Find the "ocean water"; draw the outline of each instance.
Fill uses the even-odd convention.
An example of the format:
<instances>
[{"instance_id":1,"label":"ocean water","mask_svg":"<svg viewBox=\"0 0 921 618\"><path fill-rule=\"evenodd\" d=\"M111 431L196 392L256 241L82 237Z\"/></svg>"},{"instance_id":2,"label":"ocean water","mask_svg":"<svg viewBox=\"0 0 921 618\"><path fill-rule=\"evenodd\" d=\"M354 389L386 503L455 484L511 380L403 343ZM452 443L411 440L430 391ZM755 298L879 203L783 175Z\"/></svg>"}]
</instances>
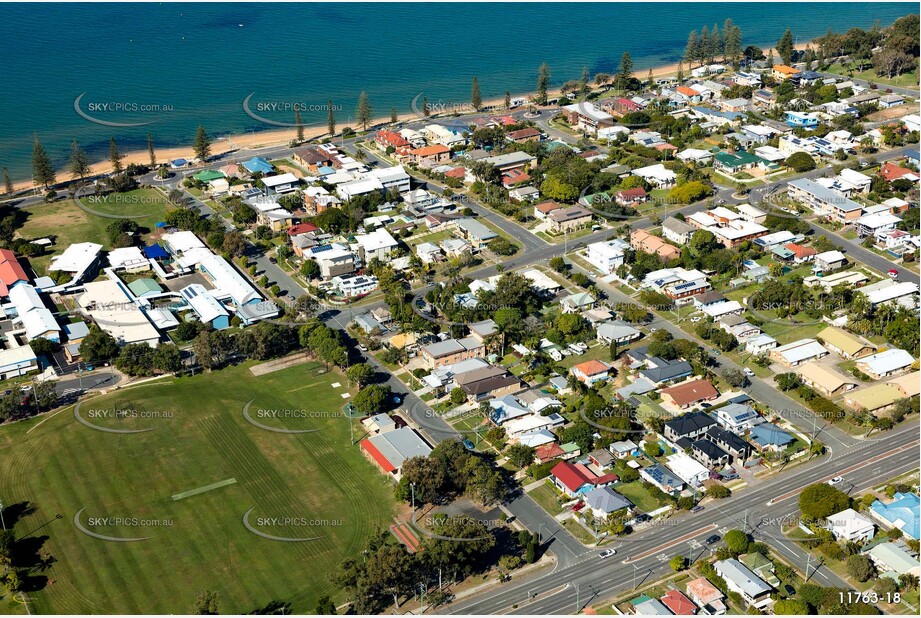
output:
<instances>
[{"instance_id":1,"label":"ocean water","mask_svg":"<svg viewBox=\"0 0 921 618\"><path fill-rule=\"evenodd\" d=\"M106 158L108 138L116 136L122 151L145 149L148 132L160 147L190 143L199 123L215 136L278 128L247 115L243 102L249 96L248 110L270 122L294 123L294 106L301 106L303 123L326 126L326 101L333 100L339 127L353 123L358 92L367 90L375 116L388 116L391 108L408 113L414 98L423 93L433 105L449 108L469 101L472 77L477 75L484 99L533 90L538 66L546 60L551 69L553 86L580 76L583 65L591 72L615 72L622 53L629 50L640 77L650 67L678 61L690 31L732 18L742 31L744 44L772 45L789 26L800 42L832 30L890 24L900 16L919 10L917 3L682 3L577 4L449 3L273 4L5 4L0 22L0 57L4 58L0 110L0 166L7 166L15 179L29 178L31 143L36 132L57 163L66 163L71 139L76 139L96 158Z\"/></svg>"}]
</instances>

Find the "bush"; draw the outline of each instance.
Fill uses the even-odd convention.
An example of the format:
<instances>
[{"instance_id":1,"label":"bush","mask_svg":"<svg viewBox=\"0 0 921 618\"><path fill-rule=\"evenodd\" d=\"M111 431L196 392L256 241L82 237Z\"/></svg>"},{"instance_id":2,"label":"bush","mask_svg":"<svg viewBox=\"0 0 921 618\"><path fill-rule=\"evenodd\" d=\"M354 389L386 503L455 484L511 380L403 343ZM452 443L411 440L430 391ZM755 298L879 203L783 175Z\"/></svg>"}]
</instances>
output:
<instances>
[{"instance_id":1,"label":"bush","mask_svg":"<svg viewBox=\"0 0 921 618\"><path fill-rule=\"evenodd\" d=\"M784 161L784 165L794 170L795 172L800 173L816 169L816 162L810 155L804 152L796 152L791 155Z\"/></svg>"},{"instance_id":2,"label":"bush","mask_svg":"<svg viewBox=\"0 0 921 618\"><path fill-rule=\"evenodd\" d=\"M861 554L856 554L847 558L846 563L846 568L849 575L861 582L866 582L873 575L874 569L872 562L865 556Z\"/></svg>"}]
</instances>

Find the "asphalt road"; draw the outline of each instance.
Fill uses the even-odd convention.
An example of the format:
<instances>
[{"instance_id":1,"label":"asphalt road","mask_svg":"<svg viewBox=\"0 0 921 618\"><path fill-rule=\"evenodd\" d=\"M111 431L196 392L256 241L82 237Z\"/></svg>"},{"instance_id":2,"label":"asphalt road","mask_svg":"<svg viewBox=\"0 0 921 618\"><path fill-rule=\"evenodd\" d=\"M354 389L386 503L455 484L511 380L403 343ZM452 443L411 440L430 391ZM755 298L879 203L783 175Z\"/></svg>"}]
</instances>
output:
<instances>
[{"instance_id":1,"label":"asphalt road","mask_svg":"<svg viewBox=\"0 0 921 618\"><path fill-rule=\"evenodd\" d=\"M856 495L892 476L917 468L918 427L914 420L896 431L884 434L851 448L832 449L829 454L800 465L789 472L766 480L753 491L743 490L723 502L711 502L703 511L694 514L686 513L634 533L613 545L618 555L602 560L595 551L586 551L576 563L555 568L552 572L523 577L485 593L447 605L439 613L466 614L540 614L573 613L591 604L633 588L635 574L637 587L670 571L667 561L679 553L696 559L707 553L702 541L712 534L724 534L727 528L747 529L758 540L765 541L801 569L806 569L806 554L778 533L777 522L797 517L797 493L806 486L840 475L846 479L840 488ZM823 585L849 587L826 568L817 567L814 561L810 567L810 579Z\"/></svg>"}]
</instances>

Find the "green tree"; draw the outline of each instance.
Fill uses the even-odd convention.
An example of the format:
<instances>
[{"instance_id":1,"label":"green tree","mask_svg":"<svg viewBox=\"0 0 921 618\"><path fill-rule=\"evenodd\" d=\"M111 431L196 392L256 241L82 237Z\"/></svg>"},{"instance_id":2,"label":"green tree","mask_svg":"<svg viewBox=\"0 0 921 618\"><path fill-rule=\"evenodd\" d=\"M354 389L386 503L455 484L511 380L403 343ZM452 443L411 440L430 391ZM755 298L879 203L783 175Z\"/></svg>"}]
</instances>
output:
<instances>
[{"instance_id":1,"label":"green tree","mask_svg":"<svg viewBox=\"0 0 921 618\"><path fill-rule=\"evenodd\" d=\"M371 384L359 390L353 399L352 402L358 411L368 415L373 415L382 412L385 408L391 395L391 390L389 386L385 386L378 384Z\"/></svg>"},{"instance_id":2,"label":"green tree","mask_svg":"<svg viewBox=\"0 0 921 618\"><path fill-rule=\"evenodd\" d=\"M396 124L398 121L398 114L396 108L391 108L391 116L390 114L392 124Z\"/></svg>"},{"instance_id":3,"label":"green tree","mask_svg":"<svg viewBox=\"0 0 921 618\"><path fill-rule=\"evenodd\" d=\"M331 597L325 595L318 598L315 609L315 615L337 615L337 610L335 604L330 598Z\"/></svg>"},{"instance_id":4,"label":"green tree","mask_svg":"<svg viewBox=\"0 0 921 618\"><path fill-rule=\"evenodd\" d=\"M662 448L658 441L648 440L644 444L643 450L648 456L653 458L658 457L663 453Z\"/></svg>"},{"instance_id":5,"label":"green tree","mask_svg":"<svg viewBox=\"0 0 921 618\"><path fill-rule=\"evenodd\" d=\"M749 538L747 534L741 530L733 529L728 531L723 538L728 549L733 553L737 555L746 552L749 542Z\"/></svg>"},{"instance_id":6,"label":"green tree","mask_svg":"<svg viewBox=\"0 0 921 618\"><path fill-rule=\"evenodd\" d=\"M10 176L8 168L3 167L3 180L5 192L7 195L11 195L14 191L14 186Z\"/></svg>"},{"instance_id":7,"label":"green tree","mask_svg":"<svg viewBox=\"0 0 921 618\"><path fill-rule=\"evenodd\" d=\"M116 141L114 137L111 137L109 143L109 159L112 165L113 173L116 174L120 174L123 170L123 166L121 161L123 157L120 152Z\"/></svg>"},{"instance_id":8,"label":"green tree","mask_svg":"<svg viewBox=\"0 0 921 618\"><path fill-rule=\"evenodd\" d=\"M794 38L791 29L787 28L777 43L776 49L784 65L790 65L792 61L792 57L794 49Z\"/></svg>"},{"instance_id":9,"label":"green tree","mask_svg":"<svg viewBox=\"0 0 921 618\"><path fill-rule=\"evenodd\" d=\"M868 557L862 554L855 554L848 557L845 564L848 574L860 582L865 582L872 577L874 570L873 564Z\"/></svg>"},{"instance_id":10,"label":"green tree","mask_svg":"<svg viewBox=\"0 0 921 618\"><path fill-rule=\"evenodd\" d=\"M450 394L450 401L453 405L458 406L466 402L467 396L466 392L461 388L458 387L453 389Z\"/></svg>"},{"instance_id":11,"label":"green tree","mask_svg":"<svg viewBox=\"0 0 921 618\"><path fill-rule=\"evenodd\" d=\"M836 488L824 483L809 485L801 492L799 499L800 510L804 519L819 520L849 508L850 500L847 494Z\"/></svg>"},{"instance_id":12,"label":"green tree","mask_svg":"<svg viewBox=\"0 0 921 618\"><path fill-rule=\"evenodd\" d=\"M537 85L535 98L535 102L540 105L545 105L547 102L547 92L549 87L551 74L549 67L545 61L540 66L538 70Z\"/></svg>"},{"instance_id":13,"label":"green tree","mask_svg":"<svg viewBox=\"0 0 921 618\"><path fill-rule=\"evenodd\" d=\"M330 98L327 103L327 124L328 132L331 137L335 135L336 131L336 123L333 103Z\"/></svg>"},{"instance_id":14,"label":"green tree","mask_svg":"<svg viewBox=\"0 0 921 618\"><path fill-rule=\"evenodd\" d=\"M687 63L689 67L693 67L696 62L700 59L701 51L701 43L696 30L690 32L688 38L684 54L684 59Z\"/></svg>"},{"instance_id":15,"label":"green tree","mask_svg":"<svg viewBox=\"0 0 921 618\"><path fill-rule=\"evenodd\" d=\"M348 368L346 372L347 377L350 383L360 387L369 384L375 375L375 371L372 366L366 363L359 363Z\"/></svg>"},{"instance_id":16,"label":"green tree","mask_svg":"<svg viewBox=\"0 0 921 618\"><path fill-rule=\"evenodd\" d=\"M304 141L304 126L302 120L299 106L295 108L295 114L296 136L296 140L299 144Z\"/></svg>"},{"instance_id":17,"label":"green tree","mask_svg":"<svg viewBox=\"0 0 921 618\"><path fill-rule=\"evenodd\" d=\"M71 154L69 162L69 170L74 178L78 178L82 180L90 173L91 169L88 157L84 150L80 147L76 139L73 139L71 147Z\"/></svg>"},{"instance_id":18,"label":"green tree","mask_svg":"<svg viewBox=\"0 0 921 618\"><path fill-rule=\"evenodd\" d=\"M808 604L804 601L797 599L781 599L776 601L772 610L774 615L807 615L810 613Z\"/></svg>"},{"instance_id":19,"label":"green tree","mask_svg":"<svg viewBox=\"0 0 921 618\"><path fill-rule=\"evenodd\" d=\"M204 162L207 161L211 154L211 141L203 126L199 125L197 128L196 135L193 144L193 150L197 158Z\"/></svg>"},{"instance_id":20,"label":"green tree","mask_svg":"<svg viewBox=\"0 0 921 618\"><path fill-rule=\"evenodd\" d=\"M471 92L471 105L476 111L480 111L482 104L482 98L478 81L478 79L475 75L473 78Z\"/></svg>"},{"instance_id":21,"label":"green tree","mask_svg":"<svg viewBox=\"0 0 921 618\"><path fill-rule=\"evenodd\" d=\"M79 350L80 356L86 361L99 361L111 359L118 355L119 351L116 340L109 334L94 324L90 327L89 332L80 343Z\"/></svg>"},{"instance_id":22,"label":"green tree","mask_svg":"<svg viewBox=\"0 0 921 618\"><path fill-rule=\"evenodd\" d=\"M15 541L15 536L12 530L0 530L0 567L9 568L12 564Z\"/></svg>"},{"instance_id":23,"label":"green tree","mask_svg":"<svg viewBox=\"0 0 921 618\"><path fill-rule=\"evenodd\" d=\"M668 562L673 571L678 572L685 570L687 567L687 558L682 555L676 555Z\"/></svg>"},{"instance_id":24,"label":"green tree","mask_svg":"<svg viewBox=\"0 0 921 618\"><path fill-rule=\"evenodd\" d=\"M34 182L46 188L56 180L56 175L50 158L40 142L36 133L34 140L32 156L32 174Z\"/></svg>"},{"instance_id":25,"label":"green tree","mask_svg":"<svg viewBox=\"0 0 921 618\"><path fill-rule=\"evenodd\" d=\"M372 120L372 109L368 95L365 91L361 91L358 101L356 111L356 121L365 131Z\"/></svg>"},{"instance_id":26,"label":"green tree","mask_svg":"<svg viewBox=\"0 0 921 618\"><path fill-rule=\"evenodd\" d=\"M157 167L157 161L152 134L148 133L147 138L147 146L149 161L149 163L152 168Z\"/></svg>"},{"instance_id":27,"label":"green tree","mask_svg":"<svg viewBox=\"0 0 921 618\"><path fill-rule=\"evenodd\" d=\"M217 615L219 614L217 601L218 597L217 593L203 590L199 594L196 600L193 613L197 615Z\"/></svg>"},{"instance_id":28,"label":"green tree","mask_svg":"<svg viewBox=\"0 0 921 618\"><path fill-rule=\"evenodd\" d=\"M518 443L515 443L509 447L506 454L509 462L513 467L520 469L526 467L534 462L534 449L526 445Z\"/></svg>"},{"instance_id":29,"label":"green tree","mask_svg":"<svg viewBox=\"0 0 921 618\"><path fill-rule=\"evenodd\" d=\"M620 62L620 71L618 75L618 79L621 89L626 89L632 76L633 68L633 64L631 56L626 50L622 55Z\"/></svg>"},{"instance_id":30,"label":"green tree","mask_svg":"<svg viewBox=\"0 0 921 618\"><path fill-rule=\"evenodd\" d=\"M816 163L812 156L804 152L795 152L784 160L784 165L794 170L795 172L800 173L816 169Z\"/></svg>"},{"instance_id":31,"label":"green tree","mask_svg":"<svg viewBox=\"0 0 921 618\"><path fill-rule=\"evenodd\" d=\"M505 93L505 97L504 102L505 109L510 109L511 107L511 98L510 91L507 90Z\"/></svg>"}]
</instances>

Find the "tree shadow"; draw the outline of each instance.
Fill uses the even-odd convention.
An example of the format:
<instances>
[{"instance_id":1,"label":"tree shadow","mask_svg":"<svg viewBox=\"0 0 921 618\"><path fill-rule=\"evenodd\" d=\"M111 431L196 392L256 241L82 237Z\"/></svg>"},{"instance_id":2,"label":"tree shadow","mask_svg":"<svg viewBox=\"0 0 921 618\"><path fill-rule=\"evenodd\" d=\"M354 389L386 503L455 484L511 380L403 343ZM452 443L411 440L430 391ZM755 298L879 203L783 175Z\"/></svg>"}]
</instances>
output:
<instances>
[{"instance_id":1,"label":"tree shadow","mask_svg":"<svg viewBox=\"0 0 921 618\"><path fill-rule=\"evenodd\" d=\"M30 501L23 501L3 507L3 514L4 522L8 528L12 528L22 519L36 512L36 508Z\"/></svg>"},{"instance_id":2,"label":"tree shadow","mask_svg":"<svg viewBox=\"0 0 921 618\"><path fill-rule=\"evenodd\" d=\"M291 613L291 602L274 600L264 606L249 612L249 615L275 615L279 614L286 615Z\"/></svg>"}]
</instances>

